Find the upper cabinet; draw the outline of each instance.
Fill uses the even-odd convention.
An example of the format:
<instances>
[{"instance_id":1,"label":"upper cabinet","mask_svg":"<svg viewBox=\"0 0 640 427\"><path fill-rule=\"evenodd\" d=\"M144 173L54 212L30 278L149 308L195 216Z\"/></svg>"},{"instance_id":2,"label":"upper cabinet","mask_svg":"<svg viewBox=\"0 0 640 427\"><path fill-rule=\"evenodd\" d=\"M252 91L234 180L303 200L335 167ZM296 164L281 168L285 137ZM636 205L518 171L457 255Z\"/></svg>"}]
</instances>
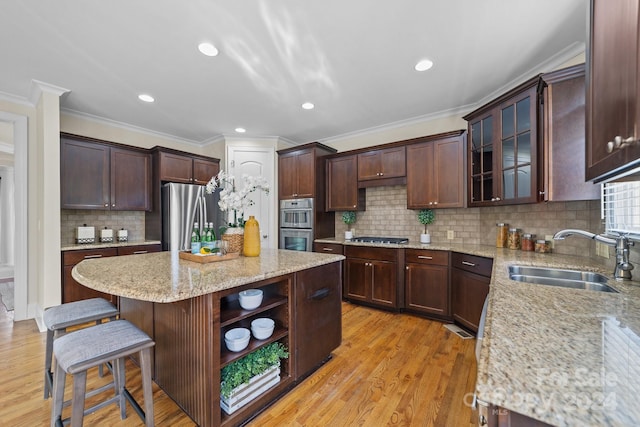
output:
<instances>
[{"instance_id":1,"label":"upper cabinet","mask_svg":"<svg viewBox=\"0 0 640 427\"><path fill-rule=\"evenodd\" d=\"M318 143L314 143L289 149L278 151L278 199L312 198L323 195L325 186L325 177L324 156L335 153L336 150Z\"/></svg>"},{"instance_id":2,"label":"upper cabinet","mask_svg":"<svg viewBox=\"0 0 640 427\"><path fill-rule=\"evenodd\" d=\"M536 202L538 198L537 187L538 183L537 134L537 108L538 104L537 91L539 75L528 81L490 103L464 117L469 123L469 206L479 206L495 204L515 204Z\"/></svg>"},{"instance_id":3,"label":"upper cabinet","mask_svg":"<svg viewBox=\"0 0 640 427\"><path fill-rule=\"evenodd\" d=\"M146 150L139 150L81 137L63 134L61 138L61 208L66 209L125 210L150 210L151 157Z\"/></svg>"},{"instance_id":4,"label":"upper cabinet","mask_svg":"<svg viewBox=\"0 0 640 427\"><path fill-rule=\"evenodd\" d=\"M464 173L465 169L466 137L465 131L459 131L440 135L435 138L420 138L415 141L425 140L427 141L412 143L406 147L407 161L407 209L436 208L449 208L464 207L466 198Z\"/></svg>"},{"instance_id":5,"label":"upper cabinet","mask_svg":"<svg viewBox=\"0 0 640 427\"><path fill-rule=\"evenodd\" d=\"M588 52L587 128L586 169L586 179L600 181L627 171L640 165L640 149L638 125L640 125L640 116L638 75L640 56L638 52L639 24L639 2L635 0L619 0L613 5L607 0L591 0L591 29Z\"/></svg>"},{"instance_id":6,"label":"upper cabinet","mask_svg":"<svg viewBox=\"0 0 640 427\"><path fill-rule=\"evenodd\" d=\"M326 178L327 182L326 201L326 207L327 211L344 211L365 210L365 188L358 188L357 172L358 156L354 154L350 155L333 157L326 159Z\"/></svg>"},{"instance_id":7,"label":"upper cabinet","mask_svg":"<svg viewBox=\"0 0 640 427\"><path fill-rule=\"evenodd\" d=\"M404 146L387 148L368 151L358 154L358 181L361 182L360 186L384 185L394 184L392 183L376 183L377 180L388 180L392 178L404 178L406 175L406 152ZM374 181L369 182L362 184L363 181Z\"/></svg>"},{"instance_id":8,"label":"upper cabinet","mask_svg":"<svg viewBox=\"0 0 640 427\"><path fill-rule=\"evenodd\" d=\"M166 149L158 149L156 158L158 163L159 173L159 177L161 181L184 183L189 183L203 185L219 172L219 159L207 158L181 153Z\"/></svg>"},{"instance_id":9,"label":"upper cabinet","mask_svg":"<svg viewBox=\"0 0 640 427\"><path fill-rule=\"evenodd\" d=\"M541 200L547 201L596 200L600 198L600 186L585 180L585 157L585 68L584 63L542 75L540 86L541 138L544 159L540 184Z\"/></svg>"}]
</instances>

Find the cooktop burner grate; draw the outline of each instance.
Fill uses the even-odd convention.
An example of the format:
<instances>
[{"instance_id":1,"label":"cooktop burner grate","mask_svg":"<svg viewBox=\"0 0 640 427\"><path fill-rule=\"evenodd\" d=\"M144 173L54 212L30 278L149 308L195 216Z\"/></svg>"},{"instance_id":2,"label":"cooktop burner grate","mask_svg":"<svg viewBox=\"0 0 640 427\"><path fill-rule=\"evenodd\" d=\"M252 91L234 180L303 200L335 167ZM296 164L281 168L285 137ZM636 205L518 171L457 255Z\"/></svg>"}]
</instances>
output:
<instances>
[{"instance_id":1,"label":"cooktop burner grate","mask_svg":"<svg viewBox=\"0 0 640 427\"><path fill-rule=\"evenodd\" d=\"M362 237L355 237L351 239L352 242L373 243L399 244L408 243L409 239L408 238L386 237L382 237L364 236Z\"/></svg>"}]
</instances>

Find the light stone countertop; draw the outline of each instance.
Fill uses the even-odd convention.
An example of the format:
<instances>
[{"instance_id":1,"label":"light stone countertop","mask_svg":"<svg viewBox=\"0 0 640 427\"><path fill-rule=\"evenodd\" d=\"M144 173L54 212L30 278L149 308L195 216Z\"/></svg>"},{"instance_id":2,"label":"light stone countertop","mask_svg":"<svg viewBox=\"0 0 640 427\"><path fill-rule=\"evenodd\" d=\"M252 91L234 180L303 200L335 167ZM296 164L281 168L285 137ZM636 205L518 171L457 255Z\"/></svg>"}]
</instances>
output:
<instances>
[{"instance_id":1,"label":"light stone countertop","mask_svg":"<svg viewBox=\"0 0 640 427\"><path fill-rule=\"evenodd\" d=\"M179 258L178 252L162 252L83 260L72 269L72 277L84 286L103 292L128 298L161 303L174 302L263 280L343 260L344 256L318 253L271 249L262 249L259 257L247 257L241 256L236 259L203 264Z\"/></svg>"},{"instance_id":2,"label":"light stone countertop","mask_svg":"<svg viewBox=\"0 0 640 427\"><path fill-rule=\"evenodd\" d=\"M161 244L161 241L157 240L138 240L134 241L118 242L102 243L98 242L89 244L72 244L66 245L61 247L61 251L79 250L90 249L102 249L122 247L142 245L150 245Z\"/></svg>"},{"instance_id":3,"label":"light stone countertop","mask_svg":"<svg viewBox=\"0 0 640 427\"><path fill-rule=\"evenodd\" d=\"M608 293L523 283L509 280L507 266L515 264L597 271L611 277L613 272L602 263L589 258L551 254L540 254L476 245L419 244L387 245L346 242L340 239L319 239L315 242L365 246L397 247L453 251L494 258L486 322L479 363L476 392L479 399L557 426L640 426L640 407L636 400L640 390L640 282L610 280L608 284L621 293ZM635 268L635 278L640 277L640 268Z\"/></svg>"}]
</instances>

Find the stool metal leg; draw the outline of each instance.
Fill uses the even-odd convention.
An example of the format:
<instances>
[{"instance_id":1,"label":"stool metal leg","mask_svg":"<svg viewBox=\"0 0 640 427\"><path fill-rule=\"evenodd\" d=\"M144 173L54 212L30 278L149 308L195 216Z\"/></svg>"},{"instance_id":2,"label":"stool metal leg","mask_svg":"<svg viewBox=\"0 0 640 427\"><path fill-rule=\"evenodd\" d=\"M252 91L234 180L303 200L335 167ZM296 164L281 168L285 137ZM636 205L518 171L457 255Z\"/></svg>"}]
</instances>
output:
<instances>
[{"instance_id":1,"label":"stool metal leg","mask_svg":"<svg viewBox=\"0 0 640 427\"><path fill-rule=\"evenodd\" d=\"M71 427L82 427L83 423L86 386L86 382L87 370L73 374L73 391L72 404Z\"/></svg>"},{"instance_id":2,"label":"stool metal leg","mask_svg":"<svg viewBox=\"0 0 640 427\"><path fill-rule=\"evenodd\" d=\"M145 409L145 423L146 427L154 427L154 418L153 395L151 376L151 348L146 348L140 351L140 365L142 378L143 394Z\"/></svg>"}]
</instances>

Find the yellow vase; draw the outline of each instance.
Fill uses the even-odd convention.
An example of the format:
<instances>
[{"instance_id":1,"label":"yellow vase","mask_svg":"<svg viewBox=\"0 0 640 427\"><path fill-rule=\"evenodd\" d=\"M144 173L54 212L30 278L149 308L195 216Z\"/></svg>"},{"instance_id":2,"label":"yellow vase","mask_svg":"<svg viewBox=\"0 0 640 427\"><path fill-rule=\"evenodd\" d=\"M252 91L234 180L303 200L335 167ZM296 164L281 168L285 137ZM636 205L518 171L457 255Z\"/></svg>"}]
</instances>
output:
<instances>
[{"instance_id":1,"label":"yellow vase","mask_svg":"<svg viewBox=\"0 0 640 427\"><path fill-rule=\"evenodd\" d=\"M255 257L260 255L260 235L259 224L254 216L250 216L248 220L245 222L244 231L244 245L243 252L244 256L251 257Z\"/></svg>"}]
</instances>

